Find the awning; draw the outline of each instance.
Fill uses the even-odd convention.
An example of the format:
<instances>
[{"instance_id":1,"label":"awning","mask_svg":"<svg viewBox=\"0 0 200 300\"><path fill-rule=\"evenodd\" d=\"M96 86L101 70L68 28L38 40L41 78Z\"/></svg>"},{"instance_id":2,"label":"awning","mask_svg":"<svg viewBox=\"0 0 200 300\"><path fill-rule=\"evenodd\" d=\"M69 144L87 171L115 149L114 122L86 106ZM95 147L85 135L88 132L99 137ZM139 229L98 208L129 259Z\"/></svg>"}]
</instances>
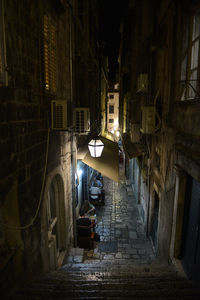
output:
<instances>
[{"instance_id":1,"label":"awning","mask_svg":"<svg viewBox=\"0 0 200 300\"><path fill-rule=\"evenodd\" d=\"M117 182L119 181L119 153L118 144L107 139L103 137L100 137L100 138L104 144L104 148L101 157L95 158L90 156L89 149L86 155L82 161L84 163L96 170L102 174L102 176L105 176Z\"/></svg>"},{"instance_id":2,"label":"awning","mask_svg":"<svg viewBox=\"0 0 200 300\"><path fill-rule=\"evenodd\" d=\"M85 144L85 145L78 148L77 151L77 159L81 159L80 160L84 159L84 158L86 155L88 151L88 144Z\"/></svg>"},{"instance_id":3,"label":"awning","mask_svg":"<svg viewBox=\"0 0 200 300\"><path fill-rule=\"evenodd\" d=\"M122 142L123 146L127 159L131 159L139 156L142 155L142 145L139 143L132 143L130 140L130 138L128 134L126 133L125 132L122 136Z\"/></svg>"}]
</instances>

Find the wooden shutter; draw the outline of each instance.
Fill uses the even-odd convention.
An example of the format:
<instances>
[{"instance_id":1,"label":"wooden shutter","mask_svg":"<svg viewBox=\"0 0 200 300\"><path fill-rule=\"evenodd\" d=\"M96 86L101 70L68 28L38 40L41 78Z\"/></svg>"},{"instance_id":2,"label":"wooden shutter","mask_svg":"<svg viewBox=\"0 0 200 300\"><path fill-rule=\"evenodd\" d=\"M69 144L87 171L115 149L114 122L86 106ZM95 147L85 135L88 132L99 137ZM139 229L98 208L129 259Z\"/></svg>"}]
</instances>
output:
<instances>
[{"instance_id":1,"label":"wooden shutter","mask_svg":"<svg viewBox=\"0 0 200 300\"><path fill-rule=\"evenodd\" d=\"M44 27L43 31L44 39L44 85L46 90L50 92L56 92L56 29L55 24L50 15L45 14L44 17Z\"/></svg>"},{"instance_id":2,"label":"wooden shutter","mask_svg":"<svg viewBox=\"0 0 200 300\"><path fill-rule=\"evenodd\" d=\"M6 63L6 49L5 40L4 23L4 11L3 2L4 1L0 0L0 85L7 85L8 82L7 81Z\"/></svg>"}]
</instances>

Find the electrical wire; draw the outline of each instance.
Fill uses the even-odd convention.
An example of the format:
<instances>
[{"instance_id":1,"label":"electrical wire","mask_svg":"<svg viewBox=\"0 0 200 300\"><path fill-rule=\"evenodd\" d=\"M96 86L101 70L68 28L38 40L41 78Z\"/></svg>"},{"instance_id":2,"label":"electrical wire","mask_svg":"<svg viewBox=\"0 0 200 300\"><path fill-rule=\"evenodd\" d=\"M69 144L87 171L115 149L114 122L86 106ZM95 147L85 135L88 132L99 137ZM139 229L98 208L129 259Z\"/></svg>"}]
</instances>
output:
<instances>
[{"instance_id":1,"label":"electrical wire","mask_svg":"<svg viewBox=\"0 0 200 300\"><path fill-rule=\"evenodd\" d=\"M158 99L159 93L160 95L160 90L158 90L154 99L154 102L155 112L158 119L158 124L155 128L155 131L158 131L160 128L161 124L161 120L156 108L156 103Z\"/></svg>"},{"instance_id":2,"label":"electrical wire","mask_svg":"<svg viewBox=\"0 0 200 300\"><path fill-rule=\"evenodd\" d=\"M42 186L41 189L39 202L34 216L31 220L29 224L22 226L14 226L2 223L0 223L0 225L9 229L18 230L23 230L28 228L32 226L33 226L34 223L38 215L40 208L42 200L44 189L45 180L46 176L47 164L48 159L49 143L49 136L50 130L48 127L47 140L46 149L45 164L43 176Z\"/></svg>"}]
</instances>

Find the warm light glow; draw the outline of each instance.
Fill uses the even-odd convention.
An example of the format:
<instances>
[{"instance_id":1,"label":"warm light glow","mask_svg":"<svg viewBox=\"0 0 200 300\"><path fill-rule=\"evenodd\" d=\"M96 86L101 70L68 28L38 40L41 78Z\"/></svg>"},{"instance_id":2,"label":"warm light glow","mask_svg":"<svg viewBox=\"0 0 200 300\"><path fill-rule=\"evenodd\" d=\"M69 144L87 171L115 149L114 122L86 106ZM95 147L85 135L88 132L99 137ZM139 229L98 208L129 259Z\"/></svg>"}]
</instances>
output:
<instances>
[{"instance_id":1,"label":"warm light glow","mask_svg":"<svg viewBox=\"0 0 200 300\"><path fill-rule=\"evenodd\" d=\"M93 139L89 142L88 146L90 153L91 156L94 157L100 157L102 153L104 146L104 145L100 139Z\"/></svg>"},{"instance_id":2,"label":"warm light glow","mask_svg":"<svg viewBox=\"0 0 200 300\"><path fill-rule=\"evenodd\" d=\"M78 175L79 178L81 176L83 172L82 169L78 169L77 171Z\"/></svg>"},{"instance_id":3,"label":"warm light glow","mask_svg":"<svg viewBox=\"0 0 200 300\"><path fill-rule=\"evenodd\" d=\"M115 119L114 122L114 128L117 128L118 126L118 119Z\"/></svg>"},{"instance_id":4,"label":"warm light glow","mask_svg":"<svg viewBox=\"0 0 200 300\"><path fill-rule=\"evenodd\" d=\"M54 93L56 90L56 28L53 19L49 16L51 15L44 15L43 33L44 43L44 48L43 53L44 57L44 85L46 90L52 90Z\"/></svg>"},{"instance_id":5,"label":"warm light glow","mask_svg":"<svg viewBox=\"0 0 200 300\"><path fill-rule=\"evenodd\" d=\"M119 131L116 131L116 136L119 137L120 133Z\"/></svg>"}]
</instances>

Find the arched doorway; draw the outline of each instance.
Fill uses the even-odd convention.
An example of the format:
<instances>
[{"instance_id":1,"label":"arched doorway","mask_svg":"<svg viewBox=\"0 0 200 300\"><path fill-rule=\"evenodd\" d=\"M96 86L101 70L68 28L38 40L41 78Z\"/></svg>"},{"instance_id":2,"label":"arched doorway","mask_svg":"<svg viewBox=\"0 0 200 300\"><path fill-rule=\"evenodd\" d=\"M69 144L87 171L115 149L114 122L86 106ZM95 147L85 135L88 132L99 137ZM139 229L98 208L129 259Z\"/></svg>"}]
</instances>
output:
<instances>
[{"instance_id":1,"label":"arched doorway","mask_svg":"<svg viewBox=\"0 0 200 300\"><path fill-rule=\"evenodd\" d=\"M48 249L48 262L47 263L50 269L55 270L59 265L59 261L61 257L66 249L66 227L65 212L64 189L64 185L63 180L60 174L57 174L52 177L52 176L48 178L47 184L44 197L45 197L44 214L45 224L45 228L44 233L46 242L46 246Z\"/></svg>"}]
</instances>

